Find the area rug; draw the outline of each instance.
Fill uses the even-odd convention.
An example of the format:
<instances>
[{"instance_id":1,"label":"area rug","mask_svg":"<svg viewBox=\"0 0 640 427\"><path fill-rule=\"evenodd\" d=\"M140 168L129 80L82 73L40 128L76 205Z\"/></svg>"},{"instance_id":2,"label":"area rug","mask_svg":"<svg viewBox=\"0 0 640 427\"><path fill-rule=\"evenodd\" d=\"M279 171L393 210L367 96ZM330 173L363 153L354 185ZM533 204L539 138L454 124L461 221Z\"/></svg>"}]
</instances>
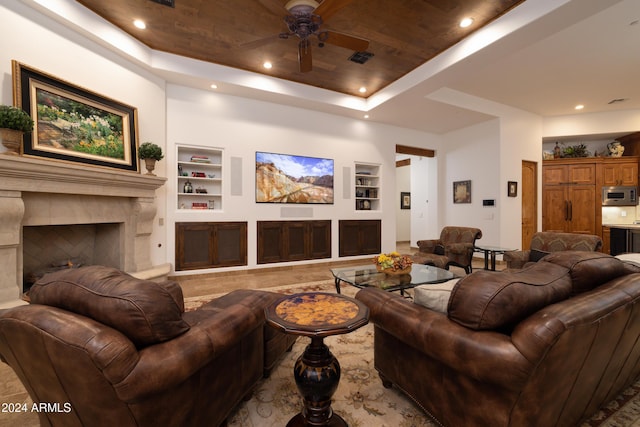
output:
<instances>
[{"instance_id":1,"label":"area rug","mask_svg":"<svg viewBox=\"0 0 640 427\"><path fill-rule=\"evenodd\" d=\"M337 390L333 397L332 409L352 427L424 427L434 427L438 425L405 395L394 388L388 389L384 388L373 365L373 325L369 324L351 333L326 338L325 342L339 361L341 368L341 379ZM302 403L293 379L293 365L309 343L309 338L300 337L291 352L286 354L268 379L261 380L250 400L239 405L228 420L228 427L282 427L301 410ZM580 427L640 427L640 380L600 410ZM272 288L268 290L285 294L316 291L335 293L335 287L332 281L322 281ZM211 300L214 296L185 299L186 309L193 309ZM342 291L345 295L354 296L358 289L350 286L342 286Z\"/></svg>"}]
</instances>

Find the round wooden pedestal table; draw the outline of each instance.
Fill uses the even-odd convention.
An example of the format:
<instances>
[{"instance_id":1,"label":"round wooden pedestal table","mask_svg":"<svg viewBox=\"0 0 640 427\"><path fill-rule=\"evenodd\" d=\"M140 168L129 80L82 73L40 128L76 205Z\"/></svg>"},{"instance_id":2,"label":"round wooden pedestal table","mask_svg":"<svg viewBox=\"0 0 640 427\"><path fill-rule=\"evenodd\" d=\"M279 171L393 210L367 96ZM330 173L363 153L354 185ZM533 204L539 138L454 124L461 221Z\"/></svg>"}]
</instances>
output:
<instances>
[{"instance_id":1,"label":"round wooden pedestal table","mask_svg":"<svg viewBox=\"0 0 640 427\"><path fill-rule=\"evenodd\" d=\"M338 386L340 375L340 364L324 343L324 337L352 332L368 323L369 310L362 302L340 294L311 292L295 294L281 298L265 310L266 321L270 325L286 333L310 337L311 342L296 362L294 368L294 376L297 387L304 400L304 409L287 423L287 427L328 426L347 426L345 421L331 410L331 399Z\"/></svg>"}]
</instances>

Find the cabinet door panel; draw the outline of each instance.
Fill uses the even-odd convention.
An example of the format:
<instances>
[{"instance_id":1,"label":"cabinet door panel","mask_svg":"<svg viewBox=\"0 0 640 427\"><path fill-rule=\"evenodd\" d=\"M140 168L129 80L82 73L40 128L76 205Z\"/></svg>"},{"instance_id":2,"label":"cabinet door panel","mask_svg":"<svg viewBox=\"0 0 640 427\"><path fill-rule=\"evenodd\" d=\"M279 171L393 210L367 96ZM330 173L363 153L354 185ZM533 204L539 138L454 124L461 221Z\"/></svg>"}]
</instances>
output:
<instances>
[{"instance_id":1,"label":"cabinet door panel","mask_svg":"<svg viewBox=\"0 0 640 427\"><path fill-rule=\"evenodd\" d=\"M548 186L544 188L542 204L543 208L542 219L543 231L558 231L562 232L567 231L568 211L568 203L566 189L564 186Z\"/></svg>"},{"instance_id":2,"label":"cabinet door panel","mask_svg":"<svg viewBox=\"0 0 640 427\"><path fill-rule=\"evenodd\" d=\"M568 170L566 165L545 165L543 169L543 177L542 177L544 185L551 185L560 184L568 181Z\"/></svg>"},{"instance_id":3,"label":"cabinet door panel","mask_svg":"<svg viewBox=\"0 0 640 427\"><path fill-rule=\"evenodd\" d=\"M285 258L285 252L282 225L280 222L258 222L258 249L257 260L259 264L274 262L282 262Z\"/></svg>"},{"instance_id":4,"label":"cabinet door panel","mask_svg":"<svg viewBox=\"0 0 640 427\"><path fill-rule=\"evenodd\" d=\"M309 243L308 238L307 225L303 222L288 222L285 226L287 237L287 243L288 243L286 252L287 256L287 260L292 261L308 259L307 255Z\"/></svg>"},{"instance_id":5,"label":"cabinet door panel","mask_svg":"<svg viewBox=\"0 0 640 427\"><path fill-rule=\"evenodd\" d=\"M577 184L595 184L596 176L596 170L595 163L591 163L587 164L568 165L568 179L570 183Z\"/></svg>"},{"instance_id":6,"label":"cabinet door panel","mask_svg":"<svg viewBox=\"0 0 640 427\"><path fill-rule=\"evenodd\" d=\"M215 224L214 249L214 264L219 267L228 266L232 266L247 265L247 224L243 222L238 223L221 223Z\"/></svg>"},{"instance_id":7,"label":"cabinet door panel","mask_svg":"<svg viewBox=\"0 0 640 427\"><path fill-rule=\"evenodd\" d=\"M183 270L212 267L213 263L213 256L211 244L212 240L212 234L210 224L202 223L187 223L183 224L176 224L176 270Z\"/></svg>"},{"instance_id":8,"label":"cabinet door panel","mask_svg":"<svg viewBox=\"0 0 640 427\"><path fill-rule=\"evenodd\" d=\"M626 163L620 165L620 175L621 185L625 185L629 186L638 185L638 163Z\"/></svg>"},{"instance_id":9,"label":"cabinet door panel","mask_svg":"<svg viewBox=\"0 0 640 427\"><path fill-rule=\"evenodd\" d=\"M312 259L327 258L331 258L331 223L330 219L325 221L315 221L311 224L312 228L311 236L312 234L311 251L310 256Z\"/></svg>"},{"instance_id":10,"label":"cabinet door panel","mask_svg":"<svg viewBox=\"0 0 640 427\"><path fill-rule=\"evenodd\" d=\"M577 186L568 188L568 198L570 202L570 231L576 233L591 234L595 234L595 186Z\"/></svg>"},{"instance_id":11,"label":"cabinet door panel","mask_svg":"<svg viewBox=\"0 0 640 427\"><path fill-rule=\"evenodd\" d=\"M632 186L638 184L638 162L624 162L622 163L610 163L602 165L602 184L606 186L627 185Z\"/></svg>"}]
</instances>

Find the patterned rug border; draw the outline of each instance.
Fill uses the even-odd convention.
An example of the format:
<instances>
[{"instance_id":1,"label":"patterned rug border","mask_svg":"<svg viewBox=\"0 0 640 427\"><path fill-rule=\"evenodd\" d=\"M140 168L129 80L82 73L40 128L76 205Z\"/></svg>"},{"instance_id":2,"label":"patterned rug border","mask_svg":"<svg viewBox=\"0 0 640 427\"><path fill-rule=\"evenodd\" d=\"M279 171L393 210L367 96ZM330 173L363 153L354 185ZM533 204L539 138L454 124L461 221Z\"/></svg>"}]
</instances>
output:
<instances>
[{"instance_id":1,"label":"patterned rug border","mask_svg":"<svg viewBox=\"0 0 640 427\"><path fill-rule=\"evenodd\" d=\"M640 427L640 380L622 392L614 399L606 405L602 407L588 420L579 427ZM253 396L250 400L239 405L229 419L228 427L262 427L269 425L275 427L279 423L263 424L268 420L259 417L264 416L264 401L260 405L261 396ZM398 425L411 427L424 426L435 426L427 414L417 408L411 399L393 387L390 391L407 405L410 409L408 413L400 414L403 418L395 421ZM330 279L259 289L266 291L288 294L303 292L335 292L335 283ZM224 295L229 292L185 298L185 306L186 310L192 310L213 299ZM350 398L346 403L350 409L355 411L359 407L365 409L366 415L376 411L366 407L366 402L358 400L363 397L359 394ZM279 380L293 384L292 373L287 371L285 365L275 368L284 372ZM298 340L293 352L287 356L293 359L297 358L306 344ZM342 293L349 296L354 296L359 289L352 286L343 286ZM262 391L270 381L275 381L273 374L270 379L262 380L258 388ZM287 389L288 398L296 400L296 390ZM345 345L350 333L333 345ZM356 419L352 419L353 425L357 427L367 425ZM280 365L292 364L292 361L283 361ZM283 408L271 408L271 413ZM291 402L288 403L287 410L291 410ZM255 423L255 416L260 422ZM381 381L376 376L375 381Z\"/></svg>"}]
</instances>

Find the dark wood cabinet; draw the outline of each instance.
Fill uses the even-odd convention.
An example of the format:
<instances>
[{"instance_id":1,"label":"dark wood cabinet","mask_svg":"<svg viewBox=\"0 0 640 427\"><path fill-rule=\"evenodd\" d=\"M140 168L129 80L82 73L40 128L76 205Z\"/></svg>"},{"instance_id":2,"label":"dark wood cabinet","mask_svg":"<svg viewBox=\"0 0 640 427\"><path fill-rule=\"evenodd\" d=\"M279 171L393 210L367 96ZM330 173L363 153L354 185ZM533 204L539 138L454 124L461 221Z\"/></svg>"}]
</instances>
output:
<instances>
[{"instance_id":1,"label":"dark wood cabinet","mask_svg":"<svg viewBox=\"0 0 640 427\"><path fill-rule=\"evenodd\" d=\"M381 220L339 220L339 257L373 254L377 254L381 252Z\"/></svg>"},{"instance_id":2,"label":"dark wood cabinet","mask_svg":"<svg viewBox=\"0 0 640 427\"><path fill-rule=\"evenodd\" d=\"M184 223L176 223L176 250L175 259L177 271L185 270L236 266L247 265L247 222L186 222Z\"/></svg>"},{"instance_id":3,"label":"dark wood cabinet","mask_svg":"<svg viewBox=\"0 0 640 427\"><path fill-rule=\"evenodd\" d=\"M313 220L311 221L258 221L257 226L257 260L258 264L328 258L331 258L331 220Z\"/></svg>"}]
</instances>

